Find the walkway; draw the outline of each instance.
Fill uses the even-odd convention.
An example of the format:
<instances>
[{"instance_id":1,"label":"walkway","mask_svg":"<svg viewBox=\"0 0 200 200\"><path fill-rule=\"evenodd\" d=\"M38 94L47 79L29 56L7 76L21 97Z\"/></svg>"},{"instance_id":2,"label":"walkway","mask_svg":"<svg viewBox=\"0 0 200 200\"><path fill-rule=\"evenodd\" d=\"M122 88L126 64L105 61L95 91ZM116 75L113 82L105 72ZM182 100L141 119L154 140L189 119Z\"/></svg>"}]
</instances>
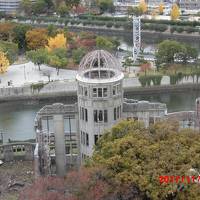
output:
<instances>
[{"instance_id":1,"label":"walkway","mask_svg":"<svg viewBox=\"0 0 200 200\"><path fill-rule=\"evenodd\" d=\"M28 85L32 83L43 82L47 82L48 80L48 75L50 76L50 80L56 81L67 80L74 80L76 75L76 71L74 70L68 70L60 69L59 71L59 75L57 75L57 70L54 68L43 65L41 67L41 71L38 70L38 66L35 65L31 62L29 62L25 64L15 65L10 66L5 74L0 74L0 88L2 88L10 86L18 87L24 85Z\"/></svg>"}]
</instances>

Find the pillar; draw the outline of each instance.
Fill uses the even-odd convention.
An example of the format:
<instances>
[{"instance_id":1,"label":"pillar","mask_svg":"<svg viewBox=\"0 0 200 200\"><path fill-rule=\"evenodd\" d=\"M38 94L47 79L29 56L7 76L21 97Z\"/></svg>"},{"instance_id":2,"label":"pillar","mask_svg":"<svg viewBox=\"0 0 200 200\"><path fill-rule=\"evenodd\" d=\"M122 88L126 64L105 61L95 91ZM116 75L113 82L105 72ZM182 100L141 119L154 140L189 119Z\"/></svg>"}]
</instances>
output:
<instances>
[{"instance_id":1,"label":"pillar","mask_svg":"<svg viewBox=\"0 0 200 200\"><path fill-rule=\"evenodd\" d=\"M56 171L58 176L64 176L66 173L66 160L65 143L64 125L64 122L63 115L54 115L54 127L55 141L55 145L56 167Z\"/></svg>"}]
</instances>

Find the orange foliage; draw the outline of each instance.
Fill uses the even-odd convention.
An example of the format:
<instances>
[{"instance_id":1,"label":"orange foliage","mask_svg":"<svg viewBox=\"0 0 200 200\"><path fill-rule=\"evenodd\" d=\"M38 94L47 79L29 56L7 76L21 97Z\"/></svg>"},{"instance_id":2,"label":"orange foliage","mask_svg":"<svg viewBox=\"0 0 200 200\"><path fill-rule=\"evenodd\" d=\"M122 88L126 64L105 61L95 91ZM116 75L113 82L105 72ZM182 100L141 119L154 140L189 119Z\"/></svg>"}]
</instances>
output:
<instances>
[{"instance_id":1,"label":"orange foliage","mask_svg":"<svg viewBox=\"0 0 200 200\"><path fill-rule=\"evenodd\" d=\"M35 29L27 31L26 36L26 40L28 49L33 50L39 49L45 47L45 46L47 43L47 30L43 28L35 28Z\"/></svg>"},{"instance_id":2,"label":"orange foliage","mask_svg":"<svg viewBox=\"0 0 200 200\"><path fill-rule=\"evenodd\" d=\"M6 40L4 41L8 40L11 41L12 39L13 30L15 26L14 24L10 23L0 23L0 36L1 40Z\"/></svg>"}]
</instances>

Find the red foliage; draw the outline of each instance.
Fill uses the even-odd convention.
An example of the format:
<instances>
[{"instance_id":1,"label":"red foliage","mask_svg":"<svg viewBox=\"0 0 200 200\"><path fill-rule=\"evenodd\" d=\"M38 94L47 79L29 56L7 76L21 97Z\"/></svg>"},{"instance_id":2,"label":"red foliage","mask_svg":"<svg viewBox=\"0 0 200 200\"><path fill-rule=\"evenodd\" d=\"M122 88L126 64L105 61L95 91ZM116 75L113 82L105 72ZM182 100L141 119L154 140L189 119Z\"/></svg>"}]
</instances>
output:
<instances>
[{"instance_id":1,"label":"red foliage","mask_svg":"<svg viewBox=\"0 0 200 200\"><path fill-rule=\"evenodd\" d=\"M149 70L151 70L151 64L149 63L145 63L140 66L140 70L141 72L145 72Z\"/></svg>"},{"instance_id":2,"label":"red foliage","mask_svg":"<svg viewBox=\"0 0 200 200\"><path fill-rule=\"evenodd\" d=\"M80 5L78 5L78 6L73 8L74 13L79 14L77 15L83 14L88 10L84 7Z\"/></svg>"},{"instance_id":3,"label":"red foliage","mask_svg":"<svg viewBox=\"0 0 200 200\"><path fill-rule=\"evenodd\" d=\"M73 171L69 173L65 178L51 177L42 177L37 179L34 184L26 188L20 195L19 200L104 200L108 195L108 190L109 186L105 181L101 179L99 174L101 174L102 170L95 168L85 169L87 168L83 168L78 171Z\"/></svg>"},{"instance_id":4,"label":"red foliage","mask_svg":"<svg viewBox=\"0 0 200 200\"><path fill-rule=\"evenodd\" d=\"M67 200L69 199L65 197L65 190L64 179L56 177L45 177L47 178L40 177L42 178L38 178L34 183L34 184L29 187L28 187L23 191L22 191L20 195L19 200Z\"/></svg>"},{"instance_id":5,"label":"red foliage","mask_svg":"<svg viewBox=\"0 0 200 200\"><path fill-rule=\"evenodd\" d=\"M96 47L96 41L93 39L84 39L80 40L78 44L82 47L89 49L92 49L95 45Z\"/></svg>"}]
</instances>

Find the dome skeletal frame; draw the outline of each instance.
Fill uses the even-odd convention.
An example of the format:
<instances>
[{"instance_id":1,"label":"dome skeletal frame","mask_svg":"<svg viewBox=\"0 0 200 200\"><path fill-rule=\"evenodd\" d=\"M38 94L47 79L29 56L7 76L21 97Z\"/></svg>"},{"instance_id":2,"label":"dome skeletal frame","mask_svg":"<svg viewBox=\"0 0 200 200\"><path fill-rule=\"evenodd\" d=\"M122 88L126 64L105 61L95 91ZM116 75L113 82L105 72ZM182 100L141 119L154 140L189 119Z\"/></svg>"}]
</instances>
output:
<instances>
[{"instance_id":1,"label":"dome skeletal frame","mask_svg":"<svg viewBox=\"0 0 200 200\"><path fill-rule=\"evenodd\" d=\"M91 52L90 52L84 56L80 63L79 68L79 73L84 72L82 71L95 70L99 70L97 71L106 70L110 71L109 70L113 71L117 70L121 71L122 70L120 62L110 53L108 51L102 50L96 50Z\"/></svg>"}]
</instances>

